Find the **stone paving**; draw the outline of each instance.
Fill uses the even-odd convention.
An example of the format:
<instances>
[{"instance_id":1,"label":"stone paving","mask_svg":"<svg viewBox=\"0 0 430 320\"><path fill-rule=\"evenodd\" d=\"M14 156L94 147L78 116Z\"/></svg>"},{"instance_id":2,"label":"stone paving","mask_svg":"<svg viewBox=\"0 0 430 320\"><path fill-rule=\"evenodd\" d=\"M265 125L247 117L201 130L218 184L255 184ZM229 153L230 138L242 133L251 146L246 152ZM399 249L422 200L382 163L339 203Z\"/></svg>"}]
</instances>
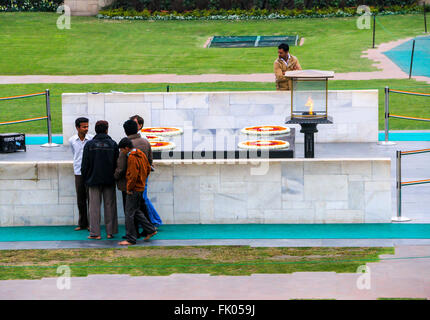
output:
<instances>
[{"instance_id":1,"label":"stone paving","mask_svg":"<svg viewBox=\"0 0 430 320\"><path fill-rule=\"evenodd\" d=\"M367 273L300 272L290 274L254 274L250 276L211 276L207 274L175 274L168 276L145 276L133 277L126 275L91 275L87 277L72 278L70 290L58 290L57 285L57 278L46 278L39 280L8 280L0 281L0 299L79 299L88 300L101 299L108 300L112 299L179 300L195 300L199 299L216 300L230 300L253 299L259 300L272 299L276 300L295 299L365 299L390 298L430 298L430 246L401 246L396 248L396 255L381 255L381 262L367 263Z\"/></svg>"}]
</instances>

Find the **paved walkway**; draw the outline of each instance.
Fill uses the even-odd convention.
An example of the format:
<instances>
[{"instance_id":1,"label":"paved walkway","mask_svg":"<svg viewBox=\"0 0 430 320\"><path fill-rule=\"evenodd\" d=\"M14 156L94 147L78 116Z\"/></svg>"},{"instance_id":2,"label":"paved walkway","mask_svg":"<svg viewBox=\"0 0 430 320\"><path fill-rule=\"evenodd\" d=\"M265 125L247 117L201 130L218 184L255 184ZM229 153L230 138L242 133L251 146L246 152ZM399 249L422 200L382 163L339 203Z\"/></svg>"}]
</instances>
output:
<instances>
[{"instance_id":1,"label":"paved walkway","mask_svg":"<svg viewBox=\"0 0 430 320\"><path fill-rule=\"evenodd\" d=\"M212 74L190 75L164 74L138 75L85 75L63 76L41 75L9 76L0 76L0 84L18 84L41 83L68 83L72 84L91 83L166 83L167 78L169 83L196 83L205 82L209 83L218 82L274 82L274 77L273 73L263 73L261 74ZM360 80L383 79L407 79L409 75L404 72L394 63L387 57L383 53L413 38L408 38L381 44L377 48L364 51L362 57L371 59L376 63L373 65L382 71L364 72L336 73L334 80ZM430 84L430 77L417 76L413 78L419 81L425 81Z\"/></svg>"},{"instance_id":2,"label":"paved walkway","mask_svg":"<svg viewBox=\"0 0 430 320\"><path fill-rule=\"evenodd\" d=\"M430 299L430 246L396 247L395 255L382 255L383 261L367 264L368 271L366 275L355 273L311 272L302 272L290 274L254 274L250 276L211 276L207 274L175 274L168 276L149 276L131 277L127 275L93 275L86 277L71 278L71 286L69 290L57 290L57 278L47 278L40 280L12 280L0 281L0 299L81 299L85 300L102 299L136 299L155 300L174 299L189 300L206 299L210 300L273 299L375 299L383 297L388 298L425 298ZM359 289L357 283L370 285L369 289Z\"/></svg>"}]
</instances>

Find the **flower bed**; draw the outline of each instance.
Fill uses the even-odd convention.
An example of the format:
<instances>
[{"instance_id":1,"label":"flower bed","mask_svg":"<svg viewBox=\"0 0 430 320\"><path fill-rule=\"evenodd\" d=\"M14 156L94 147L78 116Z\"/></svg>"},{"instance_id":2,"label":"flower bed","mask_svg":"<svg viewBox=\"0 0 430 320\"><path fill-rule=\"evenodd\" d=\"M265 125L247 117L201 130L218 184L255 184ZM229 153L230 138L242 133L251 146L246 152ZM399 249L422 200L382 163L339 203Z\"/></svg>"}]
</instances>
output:
<instances>
[{"instance_id":1,"label":"flower bed","mask_svg":"<svg viewBox=\"0 0 430 320\"><path fill-rule=\"evenodd\" d=\"M319 8L301 10L295 9L289 10L289 9L273 11L265 10L242 10L238 9L234 10L199 10L187 11L182 13L165 11L157 11L151 12L147 9L140 12L133 10L114 9L101 11L97 16L100 19L131 20L257 20L315 18L342 17L347 17L358 16L357 8L346 8L342 9L330 7L332 8L318 9ZM380 15L390 15L420 13L424 12L422 6L392 6L394 7L381 8L371 7L371 12Z\"/></svg>"}]
</instances>

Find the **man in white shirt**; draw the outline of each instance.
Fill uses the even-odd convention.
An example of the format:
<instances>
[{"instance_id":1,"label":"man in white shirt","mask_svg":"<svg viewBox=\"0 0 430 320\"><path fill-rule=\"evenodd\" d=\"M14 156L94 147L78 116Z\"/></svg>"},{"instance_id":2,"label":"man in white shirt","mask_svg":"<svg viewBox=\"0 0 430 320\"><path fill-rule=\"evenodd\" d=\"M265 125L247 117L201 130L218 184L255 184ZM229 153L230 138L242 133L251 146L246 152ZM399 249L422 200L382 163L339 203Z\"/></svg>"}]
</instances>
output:
<instances>
[{"instance_id":1,"label":"man in white shirt","mask_svg":"<svg viewBox=\"0 0 430 320\"><path fill-rule=\"evenodd\" d=\"M79 211L79 225L75 229L75 231L84 230L89 230L88 215L88 190L85 184L85 182L81 175L81 168L83 152L84 147L87 142L93 138L93 136L88 134L89 122L87 118L82 117L75 120L75 126L77 130L77 134L76 134L69 139L69 143L72 151L73 157L73 165L75 177L75 185L77 197L77 203Z\"/></svg>"}]
</instances>

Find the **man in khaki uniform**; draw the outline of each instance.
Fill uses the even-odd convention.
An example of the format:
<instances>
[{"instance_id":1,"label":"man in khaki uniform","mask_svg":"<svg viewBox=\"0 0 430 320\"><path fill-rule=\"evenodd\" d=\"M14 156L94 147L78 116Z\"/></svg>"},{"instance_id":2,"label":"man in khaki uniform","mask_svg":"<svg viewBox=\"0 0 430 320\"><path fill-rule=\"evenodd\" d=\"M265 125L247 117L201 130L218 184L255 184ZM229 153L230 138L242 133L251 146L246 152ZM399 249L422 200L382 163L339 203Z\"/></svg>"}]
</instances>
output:
<instances>
[{"instance_id":1,"label":"man in khaki uniform","mask_svg":"<svg viewBox=\"0 0 430 320\"><path fill-rule=\"evenodd\" d=\"M274 65L274 69L276 81L276 89L283 91L287 90L291 90L291 79L284 76L286 71L302 70L298 60L295 56L290 55L289 50L289 45L284 43L283 43L278 46L278 59L275 60Z\"/></svg>"}]
</instances>

